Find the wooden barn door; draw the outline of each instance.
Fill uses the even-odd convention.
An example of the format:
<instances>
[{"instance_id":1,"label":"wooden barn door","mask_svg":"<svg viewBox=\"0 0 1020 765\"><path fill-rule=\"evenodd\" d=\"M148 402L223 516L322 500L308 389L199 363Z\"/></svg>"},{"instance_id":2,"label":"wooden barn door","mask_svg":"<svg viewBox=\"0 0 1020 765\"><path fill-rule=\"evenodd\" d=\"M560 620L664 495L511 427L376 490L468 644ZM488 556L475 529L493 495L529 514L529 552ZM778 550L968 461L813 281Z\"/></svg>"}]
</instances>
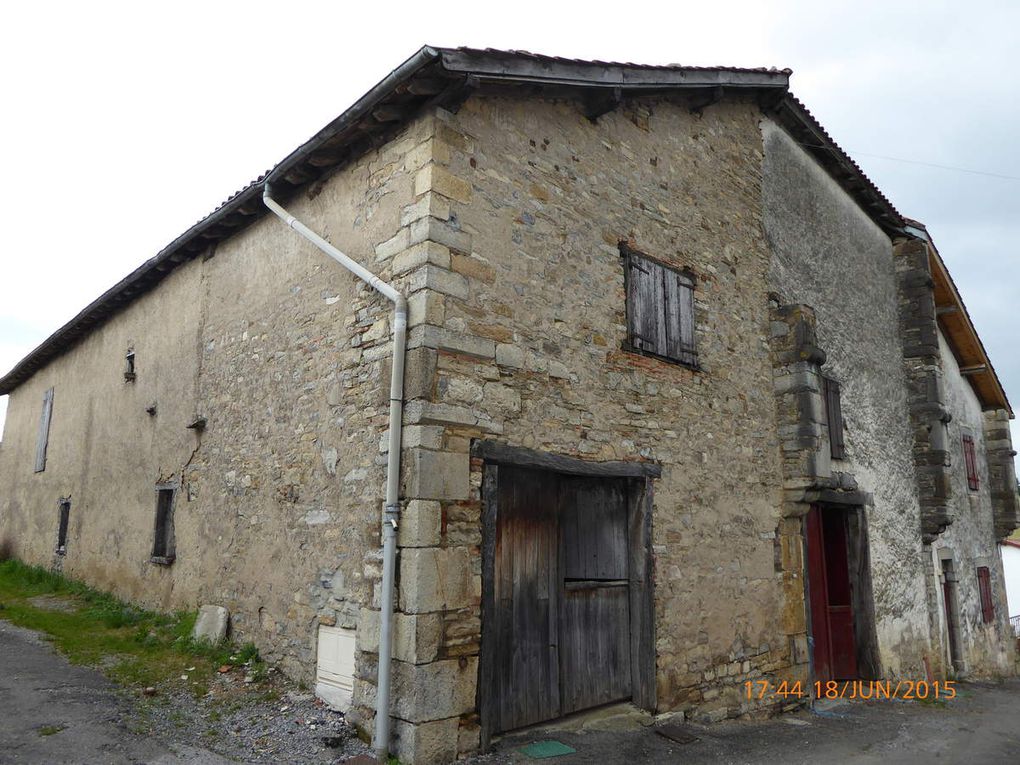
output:
<instances>
[{"instance_id":1,"label":"wooden barn door","mask_svg":"<svg viewBox=\"0 0 1020 765\"><path fill-rule=\"evenodd\" d=\"M853 602L853 585L850 577L847 511L836 508L814 508L807 515L807 542L809 587L815 676L818 680L841 679L853 679L858 677L857 656Z\"/></svg>"},{"instance_id":2,"label":"wooden barn door","mask_svg":"<svg viewBox=\"0 0 1020 765\"><path fill-rule=\"evenodd\" d=\"M627 483L621 480L566 476L551 472L500 465L498 476L498 509L492 571L493 603L492 626L493 688L480 691L494 693L492 732L511 730L598 705L632 698L631 581L629 566Z\"/></svg>"},{"instance_id":3,"label":"wooden barn door","mask_svg":"<svg viewBox=\"0 0 1020 765\"><path fill-rule=\"evenodd\" d=\"M493 576L495 611L495 678L497 699L494 712L498 720L497 731L521 727L560 716L558 632L558 597L560 588L558 562L558 484L555 473L508 467L499 469L499 511Z\"/></svg>"},{"instance_id":4,"label":"wooden barn door","mask_svg":"<svg viewBox=\"0 0 1020 765\"><path fill-rule=\"evenodd\" d=\"M632 697L627 517L624 491L619 481L565 478L561 482L560 540L562 583L560 610L561 713L564 714Z\"/></svg>"}]
</instances>

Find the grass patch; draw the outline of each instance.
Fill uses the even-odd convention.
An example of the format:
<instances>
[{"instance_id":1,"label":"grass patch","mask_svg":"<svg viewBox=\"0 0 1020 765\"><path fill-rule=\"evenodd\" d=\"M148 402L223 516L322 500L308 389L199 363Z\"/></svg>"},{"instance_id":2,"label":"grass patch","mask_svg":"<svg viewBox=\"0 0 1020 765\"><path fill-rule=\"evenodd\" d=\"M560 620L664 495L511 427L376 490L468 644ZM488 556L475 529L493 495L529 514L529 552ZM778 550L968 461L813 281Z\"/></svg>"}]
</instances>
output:
<instances>
[{"instance_id":1,"label":"grass patch","mask_svg":"<svg viewBox=\"0 0 1020 765\"><path fill-rule=\"evenodd\" d=\"M66 726L60 725L45 725L38 728L38 732L39 736L49 736L57 734L66 729Z\"/></svg>"},{"instance_id":2,"label":"grass patch","mask_svg":"<svg viewBox=\"0 0 1020 765\"><path fill-rule=\"evenodd\" d=\"M220 665L247 666L244 671L258 679L265 677L266 667L254 645L214 644L192 640L191 634L197 614L193 612L158 614L124 602L112 595L39 567L29 566L13 558L0 562L0 617L20 626L43 632L71 662L84 665L101 665L111 678L129 686L142 687L152 686L164 692L169 687L186 687L197 695L205 694ZM54 597L68 602L73 606L59 611L43 608L29 601L41 595Z\"/></svg>"}]
</instances>

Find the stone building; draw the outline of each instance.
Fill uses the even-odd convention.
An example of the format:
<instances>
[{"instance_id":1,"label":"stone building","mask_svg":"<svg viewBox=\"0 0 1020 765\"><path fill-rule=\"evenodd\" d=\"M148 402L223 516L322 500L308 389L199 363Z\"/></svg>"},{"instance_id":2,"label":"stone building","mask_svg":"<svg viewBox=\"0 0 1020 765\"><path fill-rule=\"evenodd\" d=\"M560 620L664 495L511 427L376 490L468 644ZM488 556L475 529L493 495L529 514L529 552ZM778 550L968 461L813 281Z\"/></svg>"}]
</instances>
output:
<instances>
[{"instance_id":1,"label":"stone building","mask_svg":"<svg viewBox=\"0 0 1020 765\"><path fill-rule=\"evenodd\" d=\"M404 294L408 303L392 673L392 749L406 762L445 762L484 746L503 731L616 700L708 720L785 708L799 699L747 693L747 680L813 680L1003 675L1013 667L997 542L1018 524L1007 399L926 229L900 215L789 91L789 71L610 64L502 52L424 48L264 177L244 189L97 300L0 380L11 401L0 456L0 540L26 561L48 565L153 608L172 609L214 602L230 608L233 631L294 677L313 680L368 730L375 715L382 589L380 522L388 458L392 322L388 302L265 211L264 182L295 217Z\"/></svg>"}]
</instances>

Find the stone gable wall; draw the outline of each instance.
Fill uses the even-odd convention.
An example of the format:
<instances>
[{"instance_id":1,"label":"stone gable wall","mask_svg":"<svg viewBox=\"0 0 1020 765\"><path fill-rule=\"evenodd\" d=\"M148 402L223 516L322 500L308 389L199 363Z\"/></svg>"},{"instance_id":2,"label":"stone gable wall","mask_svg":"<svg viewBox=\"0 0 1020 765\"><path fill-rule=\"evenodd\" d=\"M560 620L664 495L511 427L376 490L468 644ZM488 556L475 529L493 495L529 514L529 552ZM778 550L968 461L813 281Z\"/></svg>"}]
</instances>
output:
<instances>
[{"instance_id":1,"label":"stone gable wall","mask_svg":"<svg viewBox=\"0 0 1020 765\"><path fill-rule=\"evenodd\" d=\"M932 545L935 570L941 577L940 557L952 556L957 582L956 588L959 616L959 630L965 670L973 676L995 676L1013 672L1014 642L1008 620L1001 559L995 534L991 494L994 486L990 480L985 433L985 417L976 394L968 381L959 371L959 366L942 333L937 332L942 371L942 383L947 411L953 416L946 426L946 446L950 456L949 478L951 482L949 497L953 510L953 521ZM989 567L996 606L995 620L988 625L983 622L977 572L979 566ZM962 440L964 433L973 437L978 471L978 490L969 489ZM948 642L941 588L937 588L939 603L937 628L948 663Z\"/></svg>"},{"instance_id":2,"label":"stone gable wall","mask_svg":"<svg viewBox=\"0 0 1020 765\"><path fill-rule=\"evenodd\" d=\"M777 535L781 489L768 337L767 250L760 217L762 148L756 104L728 101L695 116L683 105L655 101L627 104L592 123L571 103L476 96L455 113L437 113L432 168L419 172L413 224L429 231L429 245L414 251L414 233L400 234L392 262L414 264L410 283L426 293L410 297L427 308L410 333L414 369L407 382L404 530L399 576L395 689L416 687L395 709L398 754L438 761L479 746L475 685L480 635L481 556L480 491L483 463L468 456L475 437L591 460L655 460L664 470L656 482L653 526L658 706L713 720L754 710L742 681L769 673L774 679L806 677L806 665L792 666L790 637L783 623L784 593ZM694 273L700 371L626 352L624 281L619 242ZM361 619L362 676L355 693L366 726L372 714L377 626L368 612Z\"/></svg>"},{"instance_id":3,"label":"stone gable wall","mask_svg":"<svg viewBox=\"0 0 1020 765\"><path fill-rule=\"evenodd\" d=\"M924 656L931 653L925 590L926 551L922 545L913 452L914 447L899 326L897 287L891 241L840 187L777 125L764 119L764 227L773 255L769 279L779 305L797 304L812 307L818 345L826 353L822 372L834 377L841 385L847 457L820 468L829 476L841 474L841 482L867 495L866 511L870 545L874 603L881 666L887 677L918 677L924 674Z\"/></svg>"}]
</instances>

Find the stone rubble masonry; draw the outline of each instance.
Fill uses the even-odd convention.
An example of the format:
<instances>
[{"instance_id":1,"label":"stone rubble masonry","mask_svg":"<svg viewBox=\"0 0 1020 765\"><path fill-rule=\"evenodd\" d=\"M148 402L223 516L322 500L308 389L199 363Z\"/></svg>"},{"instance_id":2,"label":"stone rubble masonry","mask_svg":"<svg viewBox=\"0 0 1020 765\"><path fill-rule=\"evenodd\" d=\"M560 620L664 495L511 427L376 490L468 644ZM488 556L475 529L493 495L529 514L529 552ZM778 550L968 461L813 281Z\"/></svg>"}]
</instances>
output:
<instances>
[{"instance_id":1,"label":"stone rubble masonry","mask_svg":"<svg viewBox=\"0 0 1020 765\"><path fill-rule=\"evenodd\" d=\"M482 460L470 458L472 440L483 439L590 460L646 460L658 462L652 535L657 711L677 710L703 721L771 712L774 703L746 699L747 679L804 680L808 665L801 516L821 492L861 493L870 524L882 664L889 676L919 677L930 645L921 579L933 564L919 534L916 422L906 416L938 374L910 364L935 364L923 326L905 328L918 342L901 342L896 309L926 298L913 251L895 257L900 293L889 240L809 157L751 101L735 95L696 114L674 100L650 97L626 102L593 122L569 101L475 94L455 113L433 108L392 139L288 202L295 215L408 295L409 308L393 671L395 752L406 763L445 762L478 748L477 674L480 646ZM1 459L0 537L16 540L16 553L36 563L51 560L57 497L75 497L65 572L164 610L213 601L231 610L234 632L293 677L311 681L319 624L358 630L352 722L371 731L378 675L381 507L387 454L391 305L269 217L185 266L12 393ZM694 274L698 370L627 352L622 243ZM848 459L840 466L829 459L819 377L823 345L847 395ZM170 568L149 564L155 482L182 481L175 517L178 559ZM1016 503L1001 495L1009 476L1001 418L990 417L986 431L1000 530L1016 519ZM42 392L56 387L47 470L29 473ZM129 345L137 350L138 380L125 387L119 366ZM927 529L938 527L938 487L932 478ZM198 412L209 420L202 434L182 427ZM143 412L156 399L158 417Z\"/></svg>"},{"instance_id":2,"label":"stone rubble masonry","mask_svg":"<svg viewBox=\"0 0 1020 765\"><path fill-rule=\"evenodd\" d=\"M1016 452L1012 446L1008 412L1004 410L992 410L984 412L984 434L988 465L988 478L991 490L995 539L1000 540L1010 535L1016 528L1020 527L1020 500L1017 493L1017 483L1014 459Z\"/></svg>"},{"instance_id":3,"label":"stone rubble masonry","mask_svg":"<svg viewBox=\"0 0 1020 765\"><path fill-rule=\"evenodd\" d=\"M877 671L890 678L915 678L925 673L925 657L932 654L925 574L926 554L921 537L914 444L899 319L896 262L890 238L824 169L817 164L783 129L766 117L761 121L765 150L763 189L765 235L772 251L768 290L776 295L776 306L810 306L814 314L815 345L825 350L824 373L840 383L846 452L842 460L821 453L820 460L829 460L829 488L819 489L819 501L833 490L863 509L859 516L867 528L877 649Z\"/></svg>"},{"instance_id":4,"label":"stone rubble masonry","mask_svg":"<svg viewBox=\"0 0 1020 765\"><path fill-rule=\"evenodd\" d=\"M917 239L897 243L894 249L899 303L899 319L907 384L910 416L914 437L913 451L921 509L921 529L923 542L928 545L953 522L951 495L950 458L945 438L945 426L950 417L943 400L942 365L940 356L934 296L934 286L926 243Z\"/></svg>"},{"instance_id":5,"label":"stone rubble masonry","mask_svg":"<svg viewBox=\"0 0 1020 765\"><path fill-rule=\"evenodd\" d=\"M592 460L654 459L665 468L656 490L655 539L658 705L707 720L743 714L762 706L746 699L742 682L755 677L803 678L807 661L802 588L789 610L782 572L775 568L781 490L765 296L768 257L760 222L761 144L756 105L741 102L721 106L700 118L669 102L638 103L590 122L573 105L523 99L478 97L468 100L457 114L436 111L411 200L402 210L402 227L376 255L406 284L412 311L405 413L404 510L399 579L395 677L413 678L417 690L400 699L393 711L398 753L417 762L448 761L454 741L459 754L472 751L480 744L475 685L480 641L482 461L468 457L472 439L483 438ZM625 308L619 241L695 271L702 373L625 352ZM376 683L377 611L363 611L359 627L359 666L352 717L370 727ZM789 565L801 565L792 525L783 536ZM772 616L788 610L800 614L789 631Z\"/></svg>"},{"instance_id":6,"label":"stone rubble masonry","mask_svg":"<svg viewBox=\"0 0 1020 765\"><path fill-rule=\"evenodd\" d=\"M269 215L208 253L175 269L155 290L139 298L13 393L0 460L0 539L10 538L27 561L46 563L52 556L57 497L73 496L65 573L153 608L169 610L216 602L229 609L235 637L256 642L263 656L290 676L313 684L318 625L360 628L361 615L376 603L380 573L379 533L386 458L378 443L387 426L392 306ZM416 221L431 217L446 226L448 203L433 194L415 195L415 185L433 154L434 118L427 116L410 122L393 139L286 202L295 215L356 260L406 289L417 279L421 293L410 300L412 324L442 324L442 292L423 289L429 283L463 295L465 278L451 270L448 245L422 240ZM177 559L170 567L149 564L156 482L180 479L175 511ZM400 660L434 660L445 621L426 613L398 628ZM407 505L413 517L399 530L401 543L429 549L440 543L441 503L430 496ZM34 475L22 469L33 450L41 392L52 385L56 392L47 471ZM408 391L421 400L435 386L436 349L419 347L408 354ZM418 468L442 459L438 434L425 424L408 429L408 444L420 450ZM447 479L421 472L416 479L427 494L462 497L467 493L466 469ZM131 346L136 351L137 379L126 385L122 376L124 352ZM186 429L197 413L208 418L204 433ZM371 660L356 671L375 676ZM155 400L157 415L144 411Z\"/></svg>"}]
</instances>

